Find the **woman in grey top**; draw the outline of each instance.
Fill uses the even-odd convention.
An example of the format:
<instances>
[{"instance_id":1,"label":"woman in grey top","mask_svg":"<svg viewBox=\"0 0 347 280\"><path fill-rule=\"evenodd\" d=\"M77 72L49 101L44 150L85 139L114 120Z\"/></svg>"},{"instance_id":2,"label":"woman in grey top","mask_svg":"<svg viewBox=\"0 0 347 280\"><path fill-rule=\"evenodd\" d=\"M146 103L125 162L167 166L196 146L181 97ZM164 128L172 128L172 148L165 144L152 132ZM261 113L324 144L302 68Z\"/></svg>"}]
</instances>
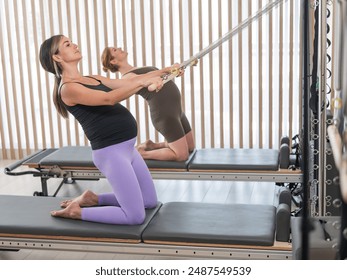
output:
<instances>
[{"instance_id":1,"label":"woman in grey top","mask_svg":"<svg viewBox=\"0 0 347 280\"><path fill-rule=\"evenodd\" d=\"M164 136L166 142L156 143L150 140L137 146L138 150L144 159L183 161L189 158L189 153L193 151L195 146L192 130L189 122L185 114L182 109L181 102L181 95L179 89L173 81L168 81L158 93L149 91L144 88L136 93L140 95L146 100L149 106L152 123L156 130ZM108 47L103 50L101 59L105 71L120 72L123 79L127 79L139 74L142 74L157 70L155 67L142 67L136 68L129 64L127 57L129 54L120 48Z\"/></svg>"}]
</instances>

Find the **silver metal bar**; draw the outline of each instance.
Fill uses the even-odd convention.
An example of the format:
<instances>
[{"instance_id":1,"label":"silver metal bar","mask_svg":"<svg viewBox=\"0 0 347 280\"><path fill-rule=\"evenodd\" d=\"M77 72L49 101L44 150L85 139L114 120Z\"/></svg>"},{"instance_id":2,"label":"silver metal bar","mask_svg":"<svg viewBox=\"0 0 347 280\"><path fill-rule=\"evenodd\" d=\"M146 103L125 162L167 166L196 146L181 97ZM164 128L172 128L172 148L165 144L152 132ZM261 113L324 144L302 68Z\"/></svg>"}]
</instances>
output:
<instances>
[{"instance_id":1,"label":"silver metal bar","mask_svg":"<svg viewBox=\"0 0 347 280\"><path fill-rule=\"evenodd\" d=\"M326 76L327 70L326 61L326 57L327 53L326 49L327 41L327 5L326 1L320 1L320 38L319 57L320 65L318 73L319 83L318 106L319 134L319 151L321 151L318 156L319 158L319 180L319 194L318 215L322 216L326 216L326 200L325 198L327 194L325 185L326 179L326 132L327 134L326 127L327 127L326 122L327 118L326 113L326 81L327 83Z\"/></svg>"},{"instance_id":2,"label":"silver metal bar","mask_svg":"<svg viewBox=\"0 0 347 280\"><path fill-rule=\"evenodd\" d=\"M229 40L233 36L238 33L253 22L258 19L286 0L277 0L268 4L262 9L255 13L253 16L246 19L223 36L196 54L180 64L179 68L184 69L188 66L195 65L199 59L219 46L223 43ZM164 77L164 83L168 82L177 76L177 72Z\"/></svg>"},{"instance_id":3,"label":"silver metal bar","mask_svg":"<svg viewBox=\"0 0 347 280\"><path fill-rule=\"evenodd\" d=\"M302 182L302 174L297 172L289 173L282 173L278 171L270 172L240 172L236 171L234 172L203 172L159 172L151 171L151 174L154 179L158 179L195 180L200 180L223 181L245 181L268 182L272 182L283 183L287 182L294 183L298 183Z\"/></svg>"},{"instance_id":4,"label":"silver metal bar","mask_svg":"<svg viewBox=\"0 0 347 280\"><path fill-rule=\"evenodd\" d=\"M343 44L343 48L342 46L343 51L342 58L338 58L342 60L342 71L341 75L342 79L342 101L343 105L344 121L344 127L346 132L347 124L347 79L345 78L347 73L347 64L346 66L347 60L347 50L346 46L347 26L347 1L345 0L342 6L342 16L343 14L342 23L342 28L343 32L342 36ZM347 143L345 143L345 146L347 146Z\"/></svg>"},{"instance_id":5,"label":"silver metal bar","mask_svg":"<svg viewBox=\"0 0 347 280\"><path fill-rule=\"evenodd\" d=\"M339 58L343 57L343 27L342 29L343 23L343 4L341 0L339 0L335 2L338 5L336 9L336 14L334 18L335 22L335 26L336 28L335 33L336 35L334 39L335 46L334 51L334 56L337 58L335 64L335 71L334 80L335 90L337 91L341 91L342 83L342 68L343 70L342 64L342 60Z\"/></svg>"},{"instance_id":6,"label":"silver metal bar","mask_svg":"<svg viewBox=\"0 0 347 280\"><path fill-rule=\"evenodd\" d=\"M211 171L156 171L150 170L153 179L163 179L186 180L199 180L222 181L257 181L261 182L294 183L301 183L303 178L302 173L297 171L290 171L286 170L282 171L246 171L244 172L236 171L223 172ZM65 172L63 176L68 178L75 179L94 179L105 178L99 171L85 170L71 170ZM63 177L59 173L56 177L57 178Z\"/></svg>"},{"instance_id":7,"label":"silver metal bar","mask_svg":"<svg viewBox=\"0 0 347 280\"><path fill-rule=\"evenodd\" d=\"M347 18L346 14L347 10L347 0L336 0L336 15L334 15L335 25L336 28L335 33L334 41L335 45L334 50L335 61L334 82L336 96L334 104L335 104L334 108L336 108L334 114L335 120L339 122L343 122L342 111L342 104L344 106L344 110L345 116L347 112L345 98L346 100L346 94L344 94L346 90L347 86L345 75L347 73L345 64L347 60L347 56L345 43L345 39L347 34L346 30L347 24ZM345 100L343 102L341 98Z\"/></svg>"}]
</instances>

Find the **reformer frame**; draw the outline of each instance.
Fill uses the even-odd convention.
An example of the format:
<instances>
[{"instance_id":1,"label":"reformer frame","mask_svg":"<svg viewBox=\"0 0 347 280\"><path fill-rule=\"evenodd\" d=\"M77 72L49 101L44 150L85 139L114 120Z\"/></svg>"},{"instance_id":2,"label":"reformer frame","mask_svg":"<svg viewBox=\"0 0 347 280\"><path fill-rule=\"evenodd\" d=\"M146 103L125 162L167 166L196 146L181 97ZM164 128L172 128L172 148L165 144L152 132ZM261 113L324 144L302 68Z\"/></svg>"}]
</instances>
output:
<instances>
[{"instance_id":1,"label":"reformer frame","mask_svg":"<svg viewBox=\"0 0 347 280\"><path fill-rule=\"evenodd\" d=\"M111 225L51 217L48 210L59 206L60 198L52 197L0 196L2 211L5 215L0 217L0 248L15 250L24 249L57 250L92 252L101 252L125 254L169 256L190 258L245 259L291 259L291 244L286 236L276 234L283 216L278 216L280 206L262 205L237 205L179 202L171 202L164 204L160 204L154 209L146 210L146 219L143 224L136 226L129 226ZM10 212L17 213L12 217L7 217ZM237 212L238 216L233 216L231 212ZM23 212L21 208L26 209L25 213L19 214ZM218 217L217 222L214 216Z\"/></svg>"},{"instance_id":2,"label":"reformer frame","mask_svg":"<svg viewBox=\"0 0 347 280\"><path fill-rule=\"evenodd\" d=\"M215 259L258 259L287 260L292 259L291 244L282 242L276 243L273 247L257 246L252 247L248 246L218 247L194 246L191 244L184 245L168 244L158 244L140 243L134 244L130 243L104 242L97 240L93 241L71 240L59 240L44 238L16 237L17 236L7 237L0 236L0 247L4 249L32 249L49 250L72 251L127 254L161 256L166 257L168 256L173 257Z\"/></svg>"},{"instance_id":3,"label":"reformer frame","mask_svg":"<svg viewBox=\"0 0 347 280\"><path fill-rule=\"evenodd\" d=\"M241 170L237 168L237 158L232 158L222 165L218 165L218 159L204 158L196 158L202 153L207 152L207 155L218 151L215 149L201 149L193 152L187 161L183 162L175 162L146 160L153 179L195 180L242 181L257 181L274 182L279 184L286 183L298 183L302 182L302 172L298 169L294 170L290 169L280 168L281 164L279 158L282 151L272 150L243 150L252 155L254 151L258 151L264 158L270 151L271 155L270 163L262 171L262 167L256 164L249 170ZM63 179L55 192L53 196L55 196L62 186L66 183L76 180L98 180L105 177L95 166L92 161L91 150L89 146L77 147L69 147L71 146L58 149L45 149L37 152L9 166L4 169L5 174L13 176L26 175L32 175L41 179L41 192L35 192L34 195L48 196L48 180L52 178ZM15 171L20 165L29 168L28 171ZM219 149L219 152L232 152L233 149ZM71 161L70 157L75 157L79 159ZM49 160L55 155L57 155L57 159ZM68 149L69 153L64 151ZM77 154L73 154L75 150Z\"/></svg>"}]
</instances>

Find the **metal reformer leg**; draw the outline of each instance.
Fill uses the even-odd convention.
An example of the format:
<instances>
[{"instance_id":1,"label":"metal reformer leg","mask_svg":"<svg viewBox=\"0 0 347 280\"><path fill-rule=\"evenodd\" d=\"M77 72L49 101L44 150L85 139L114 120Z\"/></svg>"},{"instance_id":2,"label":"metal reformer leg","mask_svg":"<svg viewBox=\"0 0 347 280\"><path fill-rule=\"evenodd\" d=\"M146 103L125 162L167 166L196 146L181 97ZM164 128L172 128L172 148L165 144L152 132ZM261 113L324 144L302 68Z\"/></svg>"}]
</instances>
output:
<instances>
[{"instance_id":1,"label":"metal reformer leg","mask_svg":"<svg viewBox=\"0 0 347 280\"><path fill-rule=\"evenodd\" d=\"M35 196L49 196L48 191L48 184L47 182L50 177L46 176L42 176L44 177L41 177L41 187L42 191L40 192L36 191L32 194ZM63 185L68 182L68 178L63 178L53 195L54 198L58 193Z\"/></svg>"}]
</instances>

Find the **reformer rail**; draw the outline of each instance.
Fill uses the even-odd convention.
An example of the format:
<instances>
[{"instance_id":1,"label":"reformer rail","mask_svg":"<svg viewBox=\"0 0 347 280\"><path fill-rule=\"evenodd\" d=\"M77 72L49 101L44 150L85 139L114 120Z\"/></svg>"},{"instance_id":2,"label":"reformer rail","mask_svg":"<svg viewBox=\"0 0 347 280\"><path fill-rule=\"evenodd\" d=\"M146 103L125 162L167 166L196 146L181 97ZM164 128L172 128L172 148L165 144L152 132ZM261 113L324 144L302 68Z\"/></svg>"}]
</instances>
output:
<instances>
[{"instance_id":1,"label":"reformer rail","mask_svg":"<svg viewBox=\"0 0 347 280\"><path fill-rule=\"evenodd\" d=\"M281 168L281 150L249 149L201 149L194 152L186 162L150 161L146 161L153 179L193 180L224 181L259 181L279 183L298 183L302 182L302 175L301 171L287 168ZM102 173L96 168L92 160L92 155L91 148L87 146L69 146L58 149L47 149L38 152L5 168L5 174L12 176L29 175L36 177L40 177L42 190L41 192L34 192L38 195L48 196L48 180L51 178L60 178L62 181L54 195L60 190L64 183L73 180L97 180L104 177ZM16 169L21 166L25 166L29 170L16 172ZM288 148L284 144L286 157L288 157ZM285 161L288 165L288 158L285 158Z\"/></svg>"}]
</instances>

